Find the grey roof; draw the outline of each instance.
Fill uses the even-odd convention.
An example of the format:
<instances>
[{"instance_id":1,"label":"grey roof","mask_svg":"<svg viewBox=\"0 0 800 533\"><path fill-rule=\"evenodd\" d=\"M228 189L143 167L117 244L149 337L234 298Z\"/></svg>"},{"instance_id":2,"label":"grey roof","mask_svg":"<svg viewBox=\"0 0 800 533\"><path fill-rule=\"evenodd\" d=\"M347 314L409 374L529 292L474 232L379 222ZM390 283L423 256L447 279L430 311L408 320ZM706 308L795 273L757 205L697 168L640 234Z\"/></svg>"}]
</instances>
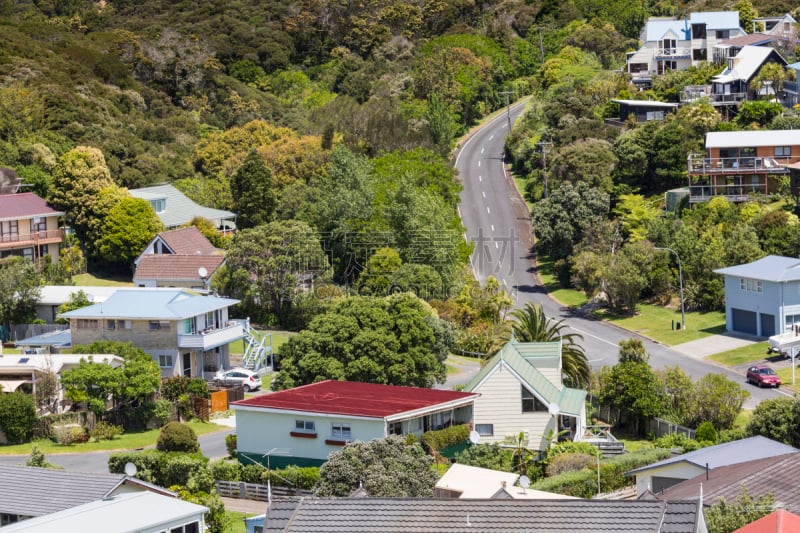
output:
<instances>
[{"instance_id":1,"label":"grey roof","mask_svg":"<svg viewBox=\"0 0 800 533\"><path fill-rule=\"evenodd\" d=\"M634 100L614 99L611 101L620 104L627 105L631 107L643 107L658 108L673 109L677 108L679 104L648 100Z\"/></svg>"},{"instance_id":2,"label":"grey roof","mask_svg":"<svg viewBox=\"0 0 800 533\"><path fill-rule=\"evenodd\" d=\"M129 319L178 320L192 317L204 313L228 307L237 304L239 300L210 296L205 296L193 291L185 289L119 289L101 304L96 304L79 309L60 314L59 316L69 319L77 318L96 319Z\"/></svg>"},{"instance_id":3,"label":"grey roof","mask_svg":"<svg viewBox=\"0 0 800 533\"><path fill-rule=\"evenodd\" d=\"M800 145L800 130L749 130L747 131L715 132L710 132L706 134L706 141L705 145L707 149L714 148L762 147L783 146L796 146Z\"/></svg>"},{"instance_id":4,"label":"grey roof","mask_svg":"<svg viewBox=\"0 0 800 533\"><path fill-rule=\"evenodd\" d=\"M3 528L4 533L9 532L47 533L55 531L62 533L138 533L144 531L162 531L183 523L202 520L207 507L181 500L175 497L149 492L138 492L134 493L123 493L89 502L48 515L21 521Z\"/></svg>"},{"instance_id":5,"label":"grey roof","mask_svg":"<svg viewBox=\"0 0 800 533\"><path fill-rule=\"evenodd\" d=\"M528 389L537 394L549 405L557 404L561 413L576 416L581 414L586 395L586 391L564 387L559 388L540 372L538 368L558 368L561 352L561 342L519 342L512 338L489 362L485 364L464 390L470 392L474 392L485 378L493 371L498 364L505 364L510 368L521 378Z\"/></svg>"},{"instance_id":6,"label":"grey roof","mask_svg":"<svg viewBox=\"0 0 800 533\"><path fill-rule=\"evenodd\" d=\"M723 466L741 463L753 460L799 452L799 450L788 445L760 436L756 436L704 448L663 460L653 464L629 471L625 474L636 474L678 463L688 463L703 468L717 468Z\"/></svg>"},{"instance_id":7,"label":"grey roof","mask_svg":"<svg viewBox=\"0 0 800 533\"><path fill-rule=\"evenodd\" d=\"M173 186L168 184L157 186L128 190L133 197L149 200L166 199L166 210L157 213L165 227L170 228L178 227L188 223L196 216L200 216L210 220L220 227L222 220L232 220L237 216L233 212L201 206L190 199Z\"/></svg>"},{"instance_id":8,"label":"grey roof","mask_svg":"<svg viewBox=\"0 0 800 533\"><path fill-rule=\"evenodd\" d=\"M62 330L54 331L15 341L16 346L43 346L66 347L71 345L71 333L70 329L66 329Z\"/></svg>"},{"instance_id":9,"label":"grey roof","mask_svg":"<svg viewBox=\"0 0 800 533\"><path fill-rule=\"evenodd\" d=\"M39 516L56 512L100 499L112 493L123 483L157 491L164 494L174 494L164 489L133 479L126 480L126 475L71 472L44 468L0 465L0 513L16 514L30 516Z\"/></svg>"},{"instance_id":10,"label":"grey roof","mask_svg":"<svg viewBox=\"0 0 800 533\"><path fill-rule=\"evenodd\" d=\"M752 78L770 56L771 55L776 55L781 59L784 67L787 63L772 47L747 45L742 47L736 56L731 59L732 68L727 67L720 74L713 77L711 82L724 83L729 83L737 80L748 81Z\"/></svg>"},{"instance_id":11,"label":"grey roof","mask_svg":"<svg viewBox=\"0 0 800 533\"><path fill-rule=\"evenodd\" d=\"M265 532L345 532L349 533L457 531L484 532L512 531L563 532L638 532L688 533L697 531L699 504L695 501L571 500L515 500L511 499L481 500L474 499L344 498L302 498L298 500L273 501L267 513Z\"/></svg>"},{"instance_id":12,"label":"grey roof","mask_svg":"<svg viewBox=\"0 0 800 533\"><path fill-rule=\"evenodd\" d=\"M787 282L800 280L800 259L789 257L771 255L750 263L724 268L714 270L715 273L729 276L740 277L758 280L776 282Z\"/></svg>"}]
</instances>

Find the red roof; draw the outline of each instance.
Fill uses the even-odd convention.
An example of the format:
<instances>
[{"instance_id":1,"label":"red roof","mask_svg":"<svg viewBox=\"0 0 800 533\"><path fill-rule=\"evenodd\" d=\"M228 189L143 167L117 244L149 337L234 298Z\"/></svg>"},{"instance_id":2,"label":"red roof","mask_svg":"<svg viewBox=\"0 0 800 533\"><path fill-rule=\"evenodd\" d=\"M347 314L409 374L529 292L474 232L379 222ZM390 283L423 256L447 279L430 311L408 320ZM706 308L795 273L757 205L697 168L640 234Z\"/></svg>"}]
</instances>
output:
<instances>
[{"instance_id":1,"label":"red roof","mask_svg":"<svg viewBox=\"0 0 800 533\"><path fill-rule=\"evenodd\" d=\"M203 255L212 255L225 253L224 251L214 247L210 241L194 226L187 226L189 227L162 232L158 236L172 249L175 254L182 255L188 255L192 254Z\"/></svg>"},{"instance_id":2,"label":"red roof","mask_svg":"<svg viewBox=\"0 0 800 533\"><path fill-rule=\"evenodd\" d=\"M373 418L383 418L402 413L436 406L440 404L477 397L479 394L444 390L328 380L274 393L257 396L246 400L236 401L234 405L296 411L357 416Z\"/></svg>"},{"instance_id":3,"label":"red roof","mask_svg":"<svg viewBox=\"0 0 800 533\"><path fill-rule=\"evenodd\" d=\"M223 255L168 255L142 255L133 277L134 280L147 280L151 279L160 280L201 280L198 271L200 267L205 268L208 274L208 279L213 274L225 259Z\"/></svg>"},{"instance_id":4,"label":"red roof","mask_svg":"<svg viewBox=\"0 0 800 533\"><path fill-rule=\"evenodd\" d=\"M794 514L785 510L780 509L763 517L762 518L734 531L734 533L792 533L800 531L800 516Z\"/></svg>"},{"instance_id":5,"label":"red roof","mask_svg":"<svg viewBox=\"0 0 800 533\"><path fill-rule=\"evenodd\" d=\"M48 206L45 201L34 193L20 193L16 194L0 195L0 219L5 220L27 218L31 218L35 216L57 216L65 214Z\"/></svg>"}]
</instances>

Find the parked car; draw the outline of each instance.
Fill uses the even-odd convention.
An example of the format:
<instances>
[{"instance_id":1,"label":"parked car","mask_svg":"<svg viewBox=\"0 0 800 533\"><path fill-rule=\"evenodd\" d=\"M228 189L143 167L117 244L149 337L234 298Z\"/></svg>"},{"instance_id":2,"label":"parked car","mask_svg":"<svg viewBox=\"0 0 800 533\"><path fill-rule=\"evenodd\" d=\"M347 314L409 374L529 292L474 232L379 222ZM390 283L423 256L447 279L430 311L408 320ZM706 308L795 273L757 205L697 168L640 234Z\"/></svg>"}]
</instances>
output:
<instances>
[{"instance_id":1,"label":"parked car","mask_svg":"<svg viewBox=\"0 0 800 533\"><path fill-rule=\"evenodd\" d=\"M779 387L781 383L780 379L772 368L764 365L759 365L748 368L746 378L748 383L752 383L760 387L766 386L775 387Z\"/></svg>"},{"instance_id":2,"label":"parked car","mask_svg":"<svg viewBox=\"0 0 800 533\"><path fill-rule=\"evenodd\" d=\"M239 367L226 370L221 370L216 373L213 381L220 386L232 386L241 385L245 392L255 391L261 387L262 383L260 376L253 371Z\"/></svg>"}]
</instances>

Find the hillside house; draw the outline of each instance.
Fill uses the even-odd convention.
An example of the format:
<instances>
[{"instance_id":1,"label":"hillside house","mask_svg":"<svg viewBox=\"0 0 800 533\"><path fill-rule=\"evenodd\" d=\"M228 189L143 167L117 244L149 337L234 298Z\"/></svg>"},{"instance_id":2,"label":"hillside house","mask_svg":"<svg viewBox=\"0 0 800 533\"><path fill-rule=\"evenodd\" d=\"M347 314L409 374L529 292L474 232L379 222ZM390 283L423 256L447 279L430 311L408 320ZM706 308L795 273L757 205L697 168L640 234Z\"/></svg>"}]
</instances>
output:
<instances>
[{"instance_id":1,"label":"hillside house","mask_svg":"<svg viewBox=\"0 0 800 533\"><path fill-rule=\"evenodd\" d=\"M59 219L65 213L49 207L45 201L34 193L0 194L0 258L11 256L19 256L33 260L49 255L55 263L59 258L59 249L64 240L63 232L59 227Z\"/></svg>"},{"instance_id":2,"label":"hillside house","mask_svg":"<svg viewBox=\"0 0 800 533\"><path fill-rule=\"evenodd\" d=\"M755 130L751 131L715 132L706 133L706 154L691 154L688 159L689 195L690 204L705 201L715 196L723 196L728 200L734 202L743 202L748 200L752 194L768 195L776 193L778 189L778 178L788 175L788 170L785 165L800 161L800 130Z\"/></svg>"},{"instance_id":3,"label":"hillside house","mask_svg":"<svg viewBox=\"0 0 800 533\"><path fill-rule=\"evenodd\" d=\"M225 260L224 251L213 246L209 240L194 226L162 232L157 235L134 262L135 268L133 279L134 284L140 287L180 287L207 290L215 273Z\"/></svg>"},{"instance_id":4,"label":"hillside house","mask_svg":"<svg viewBox=\"0 0 800 533\"><path fill-rule=\"evenodd\" d=\"M245 337L246 321L229 319L229 310L238 300L203 295L186 289L119 289L103 302L59 315L69 320L72 345L85 344L102 339L132 343L150 354L160 364L163 378L178 375L210 379L217 370L230 367L229 344Z\"/></svg>"},{"instance_id":5,"label":"hillside house","mask_svg":"<svg viewBox=\"0 0 800 533\"><path fill-rule=\"evenodd\" d=\"M189 223L194 218L199 216L210 220L222 232L229 232L235 230L235 213L229 211L201 206L186 196L172 185L167 184L155 186L129 190L131 196L147 200L151 205L162 222L167 229L176 229Z\"/></svg>"}]
</instances>

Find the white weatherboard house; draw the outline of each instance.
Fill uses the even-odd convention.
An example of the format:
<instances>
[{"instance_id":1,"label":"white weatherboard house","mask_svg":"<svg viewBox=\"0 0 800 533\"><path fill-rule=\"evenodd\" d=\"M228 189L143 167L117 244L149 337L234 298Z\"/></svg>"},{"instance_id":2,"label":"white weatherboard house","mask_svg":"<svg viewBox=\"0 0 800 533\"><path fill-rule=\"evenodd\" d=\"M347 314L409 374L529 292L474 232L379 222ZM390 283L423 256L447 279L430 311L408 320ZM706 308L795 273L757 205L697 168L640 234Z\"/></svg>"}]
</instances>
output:
<instances>
[{"instance_id":1,"label":"white weatherboard house","mask_svg":"<svg viewBox=\"0 0 800 533\"><path fill-rule=\"evenodd\" d=\"M481 437L480 443L511 443L520 432L525 433L528 448L545 450L549 440L562 430L568 430L573 440L580 440L586 432L585 391L565 387L562 382L561 341L524 343L511 339L480 371L466 387L465 391L481 393L475 400L475 429Z\"/></svg>"},{"instance_id":2,"label":"white weatherboard house","mask_svg":"<svg viewBox=\"0 0 800 533\"><path fill-rule=\"evenodd\" d=\"M793 331L795 326L800 326L800 259L796 258L771 255L750 263L714 270L725 277L725 286L726 330L733 332L737 332L766 337Z\"/></svg>"},{"instance_id":3,"label":"white weatherboard house","mask_svg":"<svg viewBox=\"0 0 800 533\"><path fill-rule=\"evenodd\" d=\"M465 392L328 380L232 403L236 416L237 438L237 457L245 464L257 463L266 464L266 456L270 450L281 450L269 455L270 467L280 467L292 464L300 466L318 466L326 461L330 453L338 451L350 441L368 441L393 435L415 434L419 438L425 431L440 429L454 425L471 423L473 419L473 403L479 395Z\"/></svg>"}]
</instances>

